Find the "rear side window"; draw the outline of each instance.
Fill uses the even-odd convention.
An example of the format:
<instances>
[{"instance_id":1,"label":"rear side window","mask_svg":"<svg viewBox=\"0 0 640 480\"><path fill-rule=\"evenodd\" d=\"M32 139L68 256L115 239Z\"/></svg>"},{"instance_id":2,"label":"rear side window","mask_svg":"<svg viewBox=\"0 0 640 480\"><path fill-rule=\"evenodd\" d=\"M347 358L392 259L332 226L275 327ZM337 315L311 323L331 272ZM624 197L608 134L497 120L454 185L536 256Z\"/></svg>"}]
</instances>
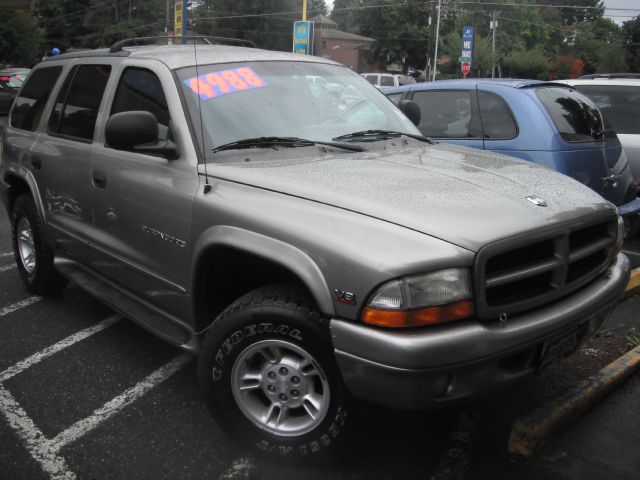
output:
<instances>
[{"instance_id":1,"label":"rear side window","mask_svg":"<svg viewBox=\"0 0 640 480\"><path fill-rule=\"evenodd\" d=\"M111 70L111 65L81 65L73 69L65 80L65 86L60 91L49 122L49 133L83 141L90 142L93 138L98 111Z\"/></svg>"},{"instance_id":2,"label":"rear side window","mask_svg":"<svg viewBox=\"0 0 640 480\"><path fill-rule=\"evenodd\" d=\"M437 138L463 138L476 137L470 131L472 117L471 94L467 89L457 91L428 91L416 92L413 97L413 101L419 105L421 112L421 119L419 128L424 135Z\"/></svg>"},{"instance_id":3,"label":"rear side window","mask_svg":"<svg viewBox=\"0 0 640 480\"><path fill-rule=\"evenodd\" d=\"M11 126L23 130L33 131L37 128L45 106L53 88L62 70L60 66L39 69L31 73L26 84L21 93L16 99L10 122Z\"/></svg>"},{"instance_id":4,"label":"rear side window","mask_svg":"<svg viewBox=\"0 0 640 480\"><path fill-rule=\"evenodd\" d=\"M574 87L579 91L590 98L599 108L604 118L605 123L605 127L615 130L618 134L640 134L640 92L640 82L637 86L599 85L581 85Z\"/></svg>"},{"instance_id":5,"label":"rear side window","mask_svg":"<svg viewBox=\"0 0 640 480\"><path fill-rule=\"evenodd\" d=\"M168 139L168 130L170 118L168 107L164 92L160 81L156 75L150 71L145 69L129 67L125 70L120 80L112 106L111 115L118 113L129 111L146 111L152 113L158 120L160 128L159 134L161 139Z\"/></svg>"},{"instance_id":6,"label":"rear side window","mask_svg":"<svg viewBox=\"0 0 640 480\"><path fill-rule=\"evenodd\" d=\"M505 101L499 96L492 93L479 91L478 96L479 106L483 129L484 138L489 140L494 139L511 139L516 137L518 130L514 119Z\"/></svg>"},{"instance_id":7,"label":"rear side window","mask_svg":"<svg viewBox=\"0 0 640 480\"><path fill-rule=\"evenodd\" d=\"M390 76L381 76L380 79L380 86L394 86L394 78Z\"/></svg>"},{"instance_id":8,"label":"rear side window","mask_svg":"<svg viewBox=\"0 0 640 480\"><path fill-rule=\"evenodd\" d=\"M544 87L536 90L536 94L550 115L557 129L564 139L569 142L589 142L601 138L604 130L600 114L596 106L589 100L581 95L567 89L552 87Z\"/></svg>"}]
</instances>

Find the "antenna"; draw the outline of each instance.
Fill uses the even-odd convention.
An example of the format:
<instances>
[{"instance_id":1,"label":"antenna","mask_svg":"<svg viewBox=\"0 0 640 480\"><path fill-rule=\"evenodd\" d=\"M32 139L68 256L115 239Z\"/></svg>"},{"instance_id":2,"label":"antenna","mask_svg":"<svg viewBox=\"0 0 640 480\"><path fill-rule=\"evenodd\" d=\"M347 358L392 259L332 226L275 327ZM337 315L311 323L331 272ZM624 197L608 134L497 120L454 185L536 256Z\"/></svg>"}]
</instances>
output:
<instances>
[{"instance_id":1,"label":"antenna","mask_svg":"<svg viewBox=\"0 0 640 480\"><path fill-rule=\"evenodd\" d=\"M205 149L203 120L201 105L200 88L200 84L197 80L196 84L198 87L197 97L198 99L198 109L200 125L201 135L201 149L203 157L204 164L205 178L205 183L203 193L206 194L211 190L211 185L210 187L207 171L207 157ZM196 78L200 77L199 76L199 70L198 65L196 41L193 42L195 63L196 74Z\"/></svg>"}]
</instances>

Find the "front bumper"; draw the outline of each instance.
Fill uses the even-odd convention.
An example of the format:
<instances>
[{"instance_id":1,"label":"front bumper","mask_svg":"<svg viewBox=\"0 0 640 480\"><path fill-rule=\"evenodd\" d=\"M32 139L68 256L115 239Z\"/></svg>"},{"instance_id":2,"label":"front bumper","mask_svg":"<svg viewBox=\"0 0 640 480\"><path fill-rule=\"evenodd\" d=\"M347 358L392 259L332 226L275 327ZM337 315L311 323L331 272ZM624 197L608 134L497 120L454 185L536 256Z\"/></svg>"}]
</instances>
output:
<instances>
[{"instance_id":1,"label":"front bumper","mask_svg":"<svg viewBox=\"0 0 640 480\"><path fill-rule=\"evenodd\" d=\"M496 390L535 371L540 366L541 352L545 342L578 332L579 341L583 342L595 333L603 324L628 283L630 268L628 259L620 253L614 264L594 281L577 292L547 306L509 318L505 323L470 320L412 330L388 330L336 319L331 320L330 325L335 354L347 387L356 398L394 408L409 410L424 410L461 402Z\"/></svg>"}]
</instances>

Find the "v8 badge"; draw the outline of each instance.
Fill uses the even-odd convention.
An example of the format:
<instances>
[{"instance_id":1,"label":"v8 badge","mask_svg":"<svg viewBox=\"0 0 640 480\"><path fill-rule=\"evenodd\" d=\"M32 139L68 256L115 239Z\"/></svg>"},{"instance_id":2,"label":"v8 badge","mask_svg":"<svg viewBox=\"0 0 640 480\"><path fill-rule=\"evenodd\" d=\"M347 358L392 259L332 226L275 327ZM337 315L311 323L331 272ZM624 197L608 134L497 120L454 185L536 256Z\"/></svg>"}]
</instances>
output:
<instances>
[{"instance_id":1,"label":"v8 badge","mask_svg":"<svg viewBox=\"0 0 640 480\"><path fill-rule=\"evenodd\" d=\"M355 293L342 290L338 289L334 289L334 296L336 301L347 304L352 305L356 304L356 300Z\"/></svg>"}]
</instances>

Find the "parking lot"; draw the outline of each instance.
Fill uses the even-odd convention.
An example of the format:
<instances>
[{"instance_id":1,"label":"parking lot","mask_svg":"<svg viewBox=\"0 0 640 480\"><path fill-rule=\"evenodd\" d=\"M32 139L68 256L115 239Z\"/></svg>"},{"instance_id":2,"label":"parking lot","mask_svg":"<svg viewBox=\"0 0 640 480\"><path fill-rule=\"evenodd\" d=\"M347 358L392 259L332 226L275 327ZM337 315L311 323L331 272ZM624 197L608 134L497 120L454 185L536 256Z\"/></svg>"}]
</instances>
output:
<instances>
[{"instance_id":1,"label":"parking lot","mask_svg":"<svg viewBox=\"0 0 640 480\"><path fill-rule=\"evenodd\" d=\"M28 295L22 286L12 256L9 225L4 212L0 218L0 336L2 343L0 362L0 442L0 478L227 478L299 478L300 470L257 464L235 448L211 419L198 394L191 357L157 339L131 322L120 317L72 284L58 296L44 299ZM457 415L455 411L426 414L391 413L371 408L364 413L375 426L354 439L352 455L339 470L311 468L304 474L306 478L428 478L435 468Z\"/></svg>"}]
</instances>

